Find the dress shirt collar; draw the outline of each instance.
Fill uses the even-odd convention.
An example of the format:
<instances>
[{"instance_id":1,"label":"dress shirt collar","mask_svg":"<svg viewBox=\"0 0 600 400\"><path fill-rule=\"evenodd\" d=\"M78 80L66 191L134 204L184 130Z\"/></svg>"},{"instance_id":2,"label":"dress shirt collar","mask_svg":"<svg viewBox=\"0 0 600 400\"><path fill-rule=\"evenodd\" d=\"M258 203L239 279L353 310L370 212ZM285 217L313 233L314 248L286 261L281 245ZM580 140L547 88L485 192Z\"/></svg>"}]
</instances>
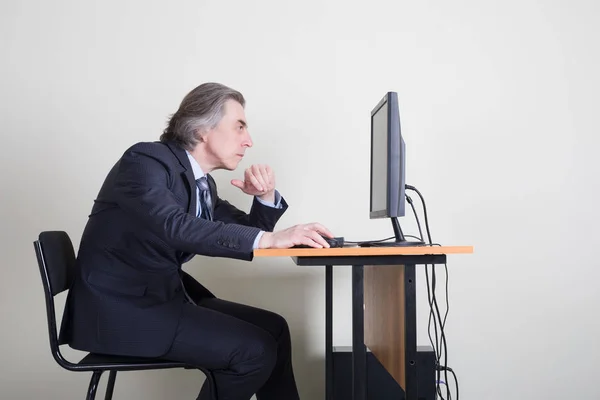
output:
<instances>
[{"instance_id":1,"label":"dress shirt collar","mask_svg":"<svg viewBox=\"0 0 600 400\"><path fill-rule=\"evenodd\" d=\"M205 175L200 166L193 156L186 150L186 153L190 161L192 168L194 176L196 180L204 176L206 176Z\"/></svg>"}]
</instances>

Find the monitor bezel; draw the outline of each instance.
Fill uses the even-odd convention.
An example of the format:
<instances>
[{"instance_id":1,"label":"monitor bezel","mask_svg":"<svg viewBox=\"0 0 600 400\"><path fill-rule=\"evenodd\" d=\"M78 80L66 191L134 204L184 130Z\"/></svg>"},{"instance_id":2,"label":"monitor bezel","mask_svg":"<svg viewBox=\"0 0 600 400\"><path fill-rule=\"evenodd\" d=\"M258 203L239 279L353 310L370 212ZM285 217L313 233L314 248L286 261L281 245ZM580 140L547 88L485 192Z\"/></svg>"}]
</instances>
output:
<instances>
[{"instance_id":1,"label":"monitor bezel","mask_svg":"<svg viewBox=\"0 0 600 400\"><path fill-rule=\"evenodd\" d=\"M371 142L370 175L370 190L369 194L370 212L369 214L371 219L401 217L406 215L400 207L405 190L404 185L404 179L400 182L401 163L406 163L404 159L406 154L401 155L402 149L402 134L400 125L399 114L398 97L396 92L388 92L383 97L371 111ZM386 191L386 205L385 209L377 210L373 210L373 159L374 155L373 142L373 116L383 107L387 107L387 157L386 164L387 168ZM398 182L398 193L393 193L392 191L391 182Z\"/></svg>"}]
</instances>

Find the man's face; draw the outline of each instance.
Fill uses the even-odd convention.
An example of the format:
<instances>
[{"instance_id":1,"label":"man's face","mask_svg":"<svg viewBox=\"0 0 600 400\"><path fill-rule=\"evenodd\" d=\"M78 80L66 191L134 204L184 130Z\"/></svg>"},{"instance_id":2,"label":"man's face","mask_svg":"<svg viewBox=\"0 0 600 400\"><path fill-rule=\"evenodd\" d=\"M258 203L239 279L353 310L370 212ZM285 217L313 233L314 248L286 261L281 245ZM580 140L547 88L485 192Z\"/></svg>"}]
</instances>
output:
<instances>
[{"instance_id":1,"label":"man's face","mask_svg":"<svg viewBox=\"0 0 600 400\"><path fill-rule=\"evenodd\" d=\"M253 145L247 126L244 109L239 103L233 100L228 100L225 104L223 117L216 127L207 132L205 136L207 154L211 159L213 165L217 168L221 168L229 170L234 170L242 159L247 148Z\"/></svg>"}]
</instances>

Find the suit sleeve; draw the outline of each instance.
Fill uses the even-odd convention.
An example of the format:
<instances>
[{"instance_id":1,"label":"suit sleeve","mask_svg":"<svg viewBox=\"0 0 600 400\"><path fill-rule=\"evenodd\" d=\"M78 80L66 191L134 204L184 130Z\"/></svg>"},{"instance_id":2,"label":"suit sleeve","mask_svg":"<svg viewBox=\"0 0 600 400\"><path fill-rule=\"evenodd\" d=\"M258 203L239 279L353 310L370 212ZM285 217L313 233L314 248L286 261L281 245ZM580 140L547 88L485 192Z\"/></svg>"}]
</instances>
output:
<instances>
[{"instance_id":1,"label":"suit sleeve","mask_svg":"<svg viewBox=\"0 0 600 400\"><path fill-rule=\"evenodd\" d=\"M160 160L142 147L138 148L134 147L123 155L118 168L115 184L116 203L170 246L180 251L208 256L223 257L251 260L253 256L252 246L255 238L261 232L259 228L236 223L228 223L221 221L210 221L198 218L187 213L169 188L169 180L173 178L168 172L168 167Z\"/></svg>"},{"instance_id":2,"label":"suit sleeve","mask_svg":"<svg viewBox=\"0 0 600 400\"><path fill-rule=\"evenodd\" d=\"M264 231L272 232L276 224L288 207L287 203L281 197L281 208L276 208L262 204L255 197L251 207L250 213L246 213L240 210L225 200L221 199L217 196L217 200L215 206L215 219L223 222L241 224L247 226L256 227Z\"/></svg>"}]
</instances>

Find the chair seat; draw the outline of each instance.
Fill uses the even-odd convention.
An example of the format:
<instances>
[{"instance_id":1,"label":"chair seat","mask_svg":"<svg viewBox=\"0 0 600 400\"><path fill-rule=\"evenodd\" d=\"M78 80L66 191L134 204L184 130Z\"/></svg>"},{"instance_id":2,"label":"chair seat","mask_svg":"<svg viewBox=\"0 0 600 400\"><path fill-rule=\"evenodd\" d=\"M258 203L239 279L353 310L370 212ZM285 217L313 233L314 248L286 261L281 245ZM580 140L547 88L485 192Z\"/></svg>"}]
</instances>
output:
<instances>
[{"instance_id":1,"label":"chair seat","mask_svg":"<svg viewBox=\"0 0 600 400\"><path fill-rule=\"evenodd\" d=\"M184 363L166 360L147 358L132 357L112 355L92 353L88 353L84 358L79 361L78 366L85 367L98 367L98 369L113 370L131 370L154 369L179 368L197 368Z\"/></svg>"}]
</instances>

